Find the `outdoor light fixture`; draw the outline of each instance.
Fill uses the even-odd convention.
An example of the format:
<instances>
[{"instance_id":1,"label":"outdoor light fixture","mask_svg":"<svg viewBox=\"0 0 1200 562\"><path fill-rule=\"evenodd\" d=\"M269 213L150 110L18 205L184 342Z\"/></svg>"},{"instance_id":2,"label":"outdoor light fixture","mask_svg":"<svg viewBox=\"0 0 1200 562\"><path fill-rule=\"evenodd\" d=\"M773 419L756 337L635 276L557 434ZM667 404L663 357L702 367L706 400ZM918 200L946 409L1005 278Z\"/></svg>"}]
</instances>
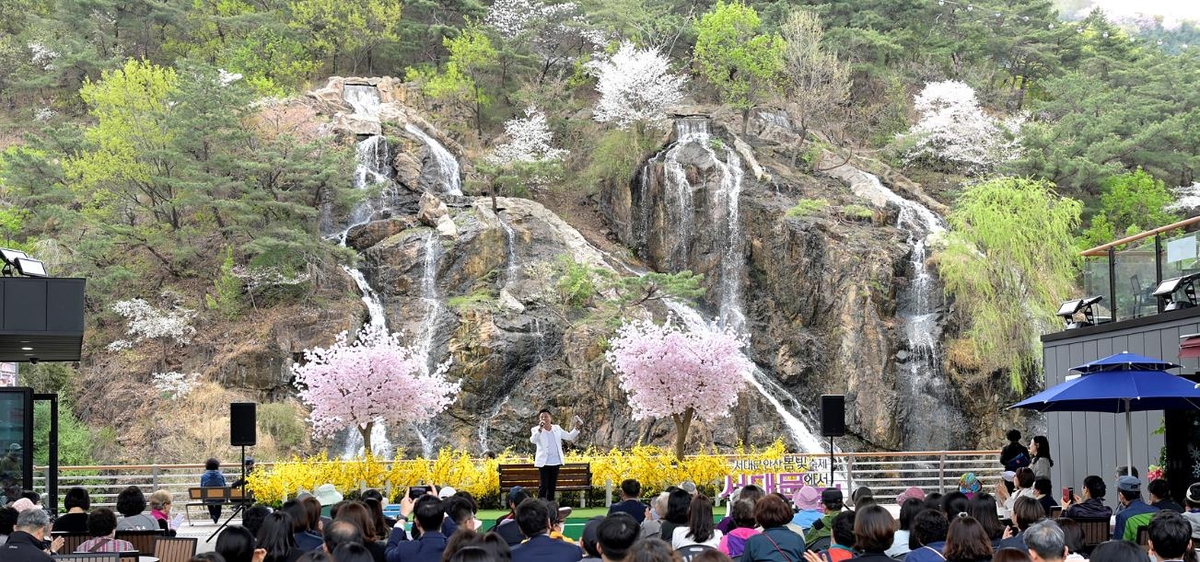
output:
<instances>
[{"instance_id":1,"label":"outdoor light fixture","mask_svg":"<svg viewBox=\"0 0 1200 562\"><path fill-rule=\"evenodd\" d=\"M1164 280L1153 293L1163 307L1163 311L1169 311L1195 307L1197 303L1194 281L1200 278L1200 272ZM1184 300L1175 294L1181 289Z\"/></svg>"},{"instance_id":2,"label":"outdoor light fixture","mask_svg":"<svg viewBox=\"0 0 1200 562\"><path fill-rule=\"evenodd\" d=\"M30 277L49 277L44 262L31 258L23 251L4 248L0 248L0 255L3 259L4 265L1 273L5 276L15 276L13 274Z\"/></svg>"},{"instance_id":3,"label":"outdoor light fixture","mask_svg":"<svg viewBox=\"0 0 1200 562\"><path fill-rule=\"evenodd\" d=\"M1080 299L1067 301L1063 303L1057 313L1057 316L1064 318L1065 329L1073 329L1087 326L1091 326L1095 324L1095 315L1094 306L1102 300L1103 296L1094 296ZM1075 321L1075 314L1082 313L1085 318L1081 321Z\"/></svg>"}]
</instances>

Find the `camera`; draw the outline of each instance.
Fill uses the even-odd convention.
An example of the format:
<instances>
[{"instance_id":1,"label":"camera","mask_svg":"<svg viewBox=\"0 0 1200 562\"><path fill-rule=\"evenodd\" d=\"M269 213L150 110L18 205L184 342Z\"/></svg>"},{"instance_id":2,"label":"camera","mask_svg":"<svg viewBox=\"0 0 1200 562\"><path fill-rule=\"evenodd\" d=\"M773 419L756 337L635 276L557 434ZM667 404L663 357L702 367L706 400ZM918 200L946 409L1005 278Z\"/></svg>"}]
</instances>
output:
<instances>
[{"instance_id":1,"label":"camera","mask_svg":"<svg viewBox=\"0 0 1200 562\"><path fill-rule=\"evenodd\" d=\"M430 490L430 486L414 486L409 488L408 496L414 500L418 499L424 495L428 494Z\"/></svg>"}]
</instances>

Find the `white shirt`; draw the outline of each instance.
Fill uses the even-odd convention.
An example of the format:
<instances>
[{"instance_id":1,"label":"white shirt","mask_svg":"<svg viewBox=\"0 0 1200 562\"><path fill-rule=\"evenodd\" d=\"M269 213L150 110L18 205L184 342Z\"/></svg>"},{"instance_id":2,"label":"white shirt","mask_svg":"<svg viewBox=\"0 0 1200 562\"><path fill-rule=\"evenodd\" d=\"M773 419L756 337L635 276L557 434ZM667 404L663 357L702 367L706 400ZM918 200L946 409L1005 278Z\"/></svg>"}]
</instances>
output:
<instances>
[{"instance_id":1,"label":"white shirt","mask_svg":"<svg viewBox=\"0 0 1200 562\"><path fill-rule=\"evenodd\" d=\"M549 457L552 449L557 455L558 464L562 464L563 455L562 450L562 440L574 441L580 432L578 427L569 432L563 430L561 426L553 424L550 431L544 433L553 436L547 441L543 441L542 432L540 426L534 426L531 430L530 442L536 445L534 465L539 468L548 464Z\"/></svg>"},{"instance_id":2,"label":"white shirt","mask_svg":"<svg viewBox=\"0 0 1200 562\"><path fill-rule=\"evenodd\" d=\"M695 545L704 545L714 548L718 548L723 535L721 531L717 529L713 528L713 535L708 541L702 542L697 542L691 537L686 535L690 532L690 527L676 527L673 531L671 544L673 549L678 549L686 546Z\"/></svg>"}]
</instances>

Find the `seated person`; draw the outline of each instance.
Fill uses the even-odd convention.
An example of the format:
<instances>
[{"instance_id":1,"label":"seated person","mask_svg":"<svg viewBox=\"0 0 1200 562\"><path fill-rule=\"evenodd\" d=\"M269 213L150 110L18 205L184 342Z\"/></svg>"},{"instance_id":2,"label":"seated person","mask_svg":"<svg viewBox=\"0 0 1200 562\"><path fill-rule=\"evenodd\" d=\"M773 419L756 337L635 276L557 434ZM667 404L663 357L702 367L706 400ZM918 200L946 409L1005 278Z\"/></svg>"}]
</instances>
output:
<instances>
[{"instance_id":1,"label":"seated person","mask_svg":"<svg viewBox=\"0 0 1200 562\"><path fill-rule=\"evenodd\" d=\"M1063 506L1062 518L1082 519L1109 518L1112 514L1112 509L1104 505L1104 498L1106 494L1106 484L1100 476L1090 475L1083 481L1083 497L1075 495L1070 503Z\"/></svg>"},{"instance_id":2,"label":"seated person","mask_svg":"<svg viewBox=\"0 0 1200 562\"><path fill-rule=\"evenodd\" d=\"M88 515L88 532L93 538L79 545L74 552L79 553L110 552L132 552L137 550L129 541L115 539L115 532L117 528L117 515L109 508L97 508Z\"/></svg>"}]
</instances>

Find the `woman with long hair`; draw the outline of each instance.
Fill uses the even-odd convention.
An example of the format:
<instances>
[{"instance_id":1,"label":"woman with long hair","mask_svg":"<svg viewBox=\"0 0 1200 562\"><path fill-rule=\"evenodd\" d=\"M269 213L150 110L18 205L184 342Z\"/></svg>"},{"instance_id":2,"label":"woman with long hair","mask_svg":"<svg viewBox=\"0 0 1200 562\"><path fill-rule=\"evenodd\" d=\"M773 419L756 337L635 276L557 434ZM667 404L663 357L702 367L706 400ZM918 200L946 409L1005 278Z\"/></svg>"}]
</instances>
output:
<instances>
[{"instance_id":1,"label":"woman with long hair","mask_svg":"<svg viewBox=\"0 0 1200 562\"><path fill-rule=\"evenodd\" d=\"M252 562L255 548L255 538L248 530L241 526L233 525L225 528L218 537L213 550L223 557L226 562Z\"/></svg>"},{"instance_id":2,"label":"woman with long hair","mask_svg":"<svg viewBox=\"0 0 1200 562\"><path fill-rule=\"evenodd\" d=\"M1035 478L1050 478L1050 470L1054 464L1051 454L1051 449L1047 438L1041 434L1033 438L1030 445L1030 453L1032 461L1030 467L1033 470Z\"/></svg>"},{"instance_id":3,"label":"woman with long hair","mask_svg":"<svg viewBox=\"0 0 1200 562\"><path fill-rule=\"evenodd\" d=\"M669 544L673 539L674 531L676 527L688 525L692 495L683 489L674 489L669 495L667 501L667 509L661 525L660 538Z\"/></svg>"},{"instance_id":4,"label":"woman with long hair","mask_svg":"<svg viewBox=\"0 0 1200 562\"><path fill-rule=\"evenodd\" d=\"M673 532L672 539L672 547L677 549L692 545L702 545L715 548L719 546L723 534L714 528L712 502L708 497L702 494L698 494L690 501L688 520L688 525L684 527L676 527Z\"/></svg>"},{"instance_id":5,"label":"woman with long hair","mask_svg":"<svg viewBox=\"0 0 1200 562\"><path fill-rule=\"evenodd\" d=\"M292 518L288 513L281 511L276 511L271 513L265 518L257 536L256 547L266 551L264 562L294 562L302 556L303 552L297 546L292 529Z\"/></svg>"},{"instance_id":6,"label":"woman with long hair","mask_svg":"<svg viewBox=\"0 0 1200 562\"><path fill-rule=\"evenodd\" d=\"M1002 539L1005 528L998 515L998 507L994 496L985 492L981 492L971 499L968 512L982 527L987 534L995 551L999 543Z\"/></svg>"}]
</instances>

